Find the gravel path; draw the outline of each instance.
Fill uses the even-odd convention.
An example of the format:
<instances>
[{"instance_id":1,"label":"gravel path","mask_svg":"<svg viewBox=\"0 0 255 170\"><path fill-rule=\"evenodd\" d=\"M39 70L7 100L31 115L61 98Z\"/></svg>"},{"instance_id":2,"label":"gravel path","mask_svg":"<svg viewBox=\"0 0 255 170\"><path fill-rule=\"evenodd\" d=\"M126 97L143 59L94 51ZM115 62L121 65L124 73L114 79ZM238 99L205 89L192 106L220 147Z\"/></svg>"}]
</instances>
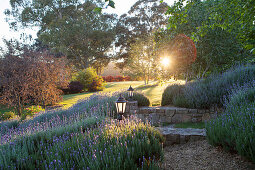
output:
<instances>
[{"instance_id":1,"label":"gravel path","mask_svg":"<svg viewBox=\"0 0 255 170\"><path fill-rule=\"evenodd\" d=\"M185 144L175 145L164 148L164 154L165 158L163 166L165 170L221 170L255 170L255 165L236 154L233 154L225 152L219 147L214 147L209 145L206 140L202 140L204 141L190 142Z\"/></svg>"}]
</instances>

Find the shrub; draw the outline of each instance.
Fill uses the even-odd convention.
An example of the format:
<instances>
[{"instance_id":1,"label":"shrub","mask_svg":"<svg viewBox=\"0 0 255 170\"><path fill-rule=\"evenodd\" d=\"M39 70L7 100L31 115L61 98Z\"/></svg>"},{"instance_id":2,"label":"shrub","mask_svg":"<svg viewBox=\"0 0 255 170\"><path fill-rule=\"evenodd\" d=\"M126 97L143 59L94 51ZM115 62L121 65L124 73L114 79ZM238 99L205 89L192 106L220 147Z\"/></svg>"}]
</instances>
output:
<instances>
[{"instance_id":1,"label":"shrub","mask_svg":"<svg viewBox=\"0 0 255 170\"><path fill-rule=\"evenodd\" d=\"M22 113L21 117L23 120L28 116L32 117L33 116L37 113L44 111L46 110L44 109L40 106L31 106L26 108L25 108L23 112Z\"/></svg>"},{"instance_id":2,"label":"shrub","mask_svg":"<svg viewBox=\"0 0 255 170\"><path fill-rule=\"evenodd\" d=\"M93 81L88 87L88 91L91 92L100 91L104 89L103 79L101 77L97 77L97 78L93 80Z\"/></svg>"},{"instance_id":3,"label":"shrub","mask_svg":"<svg viewBox=\"0 0 255 170\"><path fill-rule=\"evenodd\" d=\"M162 100L161 105L163 106L171 104L174 104L174 98L177 96L181 96L183 92L182 91L183 87L184 87L183 85L175 84L174 85L168 86L164 91L162 95Z\"/></svg>"},{"instance_id":4,"label":"shrub","mask_svg":"<svg viewBox=\"0 0 255 170\"><path fill-rule=\"evenodd\" d=\"M77 76L76 79L78 81L84 86L84 90L86 91L90 90L94 91L101 90L103 87L103 79L99 76L97 74L95 70L96 69L91 68L87 68L87 69L80 71Z\"/></svg>"},{"instance_id":5,"label":"shrub","mask_svg":"<svg viewBox=\"0 0 255 170\"><path fill-rule=\"evenodd\" d=\"M138 105L139 107L144 106L150 106L150 102L149 98L144 95L145 94L135 92L132 99L133 99L133 100L138 102ZM127 100L128 98L128 94L126 93L125 92L124 96Z\"/></svg>"},{"instance_id":6,"label":"shrub","mask_svg":"<svg viewBox=\"0 0 255 170\"><path fill-rule=\"evenodd\" d=\"M129 76L125 76L124 79L124 81L131 81L131 77Z\"/></svg>"},{"instance_id":7,"label":"shrub","mask_svg":"<svg viewBox=\"0 0 255 170\"><path fill-rule=\"evenodd\" d=\"M105 76L103 77L104 81L109 82L113 82L114 81L114 77L112 76Z\"/></svg>"},{"instance_id":8,"label":"shrub","mask_svg":"<svg viewBox=\"0 0 255 170\"><path fill-rule=\"evenodd\" d=\"M82 84L78 81L71 81L69 85L68 86L68 92L72 94L76 93L80 93L84 88L84 85Z\"/></svg>"},{"instance_id":9,"label":"shrub","mask_svg":"<svg viewBox=\"0 0 255 170\"><path fill-rule=\"evenodd\" d=\"M123 76L115 76L115 80L118 82L124 81L125 80Z\"/></svg>"},{"instance_id":10,"label":"shrub","mask_svg":"<svg viewBox=\"0 0 255 170\"><path fill-rule=\"evenodd\" d=\"M237 151L241 155L246 157L251 160L255 163L255 137L254 139L255 133L255 103L254 99L255 95L255 90L254 85L253 87L245 88L241 87L239 90L233 89L234 93L233 93L228 96L228 100L226 104L226 108L225 113L216 119L209 122L206 125L207 138L210 144L217 146L223 146L226 150Z\"/></svg>"},{"instance_id":11,"label":"shrub","mask_svg":"<svg viewBox=\"0 0 255 170\"><path fill-rule=\"evenodd\" d=\"M144 95L145 94L138 93L134 93L133 98L133 100L138 101L138 104L139 108L141 106L150 106L150 102L149 98Z\"/></svg>"},{"instance_id":12,"label":"shrub","mask_svg":"<svg viewBox=\"0 0 255 170\"><path fill-rule=\"evenodd\" d=\"M131 77L129 76L113 76L115 77L111 76L103 76L102 79L103 77L104 81L109 82L113 82L126 81L130 81L131 79Z\"/></svg>"},{"instance_id":13,"label":"shrub","mask_svg":"<svg viewBox=\"0 0 255 170\"><path fill-rule=\"evenodd\" d=\"M11 119L15 117L15 113L11 111L7 112L4 112L0 114L0 119L1 121L6 120L7 120Z\"/></svg>"},{"instance_id":14,"label":"shrub","mask_svg":"<svg viewBox=\"0 0 255 170\"><path fill-rule=\"evenodd\" d=\"M173 98L173 105L179 107L188 107L186 108L190 107L189 103L185 97L183 96L185 95L180 95Z\"/></svg>"}]
</instances>

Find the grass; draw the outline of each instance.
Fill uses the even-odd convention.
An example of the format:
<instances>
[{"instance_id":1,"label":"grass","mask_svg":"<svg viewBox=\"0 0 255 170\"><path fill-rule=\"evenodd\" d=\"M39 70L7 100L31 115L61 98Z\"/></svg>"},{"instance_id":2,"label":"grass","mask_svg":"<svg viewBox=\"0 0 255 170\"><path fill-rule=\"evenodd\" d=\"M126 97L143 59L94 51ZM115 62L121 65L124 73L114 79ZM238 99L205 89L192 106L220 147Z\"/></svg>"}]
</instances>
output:
<instances>
[{"instance_id":1,"label":"grass","mask_svg":"<svg viewBox=\"0 0 255 170\"><path fill-rule=\"evenodd\" d=\"M160 106L161 104L162 97L162 93L163 93L165 88L171 84L175 84L178 83L183 84L184 82L185 81L177 80L179 81L170 80L170 81L163 83L159 84L158 85L156 81L152 82L148 85L145 86L145 85L138 86L138 87L134 89L140 91L146 96L149 98L152 104L152 106Z\"/></svg>"},{"instance_id":2,"label":"grass","mask_svg":"<svg viewBox=\"0 0 255 170\"><path fill-rule=\"evenodd\" d=\"M104 90L100 92L113 92L117 91L124 90L126 91L129 87L130 85L137 91L141 92L151 100L152 106L159 106L161 102L162 94L164 90L169 84L177 83L182 83L182 81L174 81L172 80L170 81L160 85L155 81L151 81L148 85L144 85L144 81L135 81L115 82L108 82ZM68 108L72 106L73 104L77 103L78 100L83 99L90 96L96 92L83 92L85 93L71 94L67 95L63 95L63 101L58 104L63 105L64 108Z\"/></svg>"},{"instance_id":3,"label":"grass","mask_svg":"<svg viewBox=\"0 0 255 170\"><path fill-rule=\"evenodd\" d=\"M65 109L66 109L72 106L80 100L90 96L95 93L91 92L85 92L83 93L73 94L63 95L63 101L57 104L64 106L62 107Z\"/></svg>"},{"instance_id":4,"label":"grass","mask_svg":"<svg viewBox=\"0 0 255 170\"><path fill-rule=\"evenodd\" d=\"M123 90L127 90L131 84L133 88L141 85L145 82L141 81L127 81L125 82L108 82L104 90L100 92L113 92ZM63 101L58 104L63 105L64 109L66 109L72 106L80 100L90 96L93 94L95 94L95 92L86 92L82 93L74 94L63 95Z\"/></svg>"},{"instance_id":5,"label":"grass","mask_svg":"<svg viewBox=\"0 0 255 170\"><path fill-rule=\"evenodd\" d=\"M122 90L126 91L129 87L131 85L135 90L136 91L141 92L151 100L152 106L158 106L161 104L162 94L164 90L168 85L176 83L182 83L182 81L176 81L172 80L162 84L157 84L157 82L155 81L151 81L148 85L144 85L144 81L135 81L115 82L108 82L105 88L102 92L113 92ZM85 92L83 93L73 94L63 95L63 100L57 105L62 105L64 109L68 109L69 108L75 104L80 100L89 97L93 94L95 94L95 92ZM0 106L0 113L4 113L5 112L10 111L12 110L4 106Z\"/></svg>"},{"instance_id":6,"label":"grass","mask_svg":"<svg viewBox=\"0 0 255 170\"><path fill-rule=\"evenodd\" d=\"M204 129L205 127L205 123L203 122L194 123L190 122L187 122L185 123L174 124L176 125L173 127L178 128L189 128L200 129Z\"/></svg>"}]
</instances>

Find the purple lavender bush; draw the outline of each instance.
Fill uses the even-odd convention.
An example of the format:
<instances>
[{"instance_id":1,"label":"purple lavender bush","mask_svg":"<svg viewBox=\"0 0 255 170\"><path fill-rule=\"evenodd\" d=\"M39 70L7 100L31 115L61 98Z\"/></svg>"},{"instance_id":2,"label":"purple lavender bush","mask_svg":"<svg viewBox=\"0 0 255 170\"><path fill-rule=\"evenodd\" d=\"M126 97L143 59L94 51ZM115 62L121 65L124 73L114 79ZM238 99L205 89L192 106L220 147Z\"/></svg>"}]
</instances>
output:
<instances>
[{"instance_id":1,"label":"purple lavender bush","mask_svg":"<svg viewBox=\"0 0 255 170\"><path fill-rule=\"evenodd\" d=\"M232 87L234 89L229 90L229 94L225 98L225 113L216 119L212 120L206 124L206 128L207 138L210 144L217 146L222 146L227 150L236 151L241 155L249 159L255 163L255 81L248 83L241 86L237 85Z\"/></svg>"},{"instance_id":2,"label":"purple lavender bush","mask_svg":"<svg viewBox=\"0 0 255 170\"><path fill-rule=\"evenodd\" d=\"M160 169L160 163L163 158L163 152L162 145L163 139L159 132L157 131L147 123L146 124L132 117L130 118L119 122L114 120L101 122L95 128L87 128L65 133L59 136L52 136L48 138L41 138L19 141L14 141L4 145L0 145L0 169L81 169Z\"/></svg>"},{"instance_id":3,"label":"purple lavender bush","mask_svg":"<svg viewBox=\"0 0 255 170\"><path fill-rule=\"evenodd\" d=\"M241 86L251 81L255 80L255 65L244 65L240 66L236 66L230 69L223 73L219 74L212 74L207 79L199 80L188 83L180 88L181 89L176 90L176 86L169 86L164 92L162 96L162 104L166 105L168 104L172 104L176 106L183 107L193 108L206 109L210 108L214 106L223 107L224 101L224 96L226 96L231 88L235 85Z\"/></svg>"}]
</instances>

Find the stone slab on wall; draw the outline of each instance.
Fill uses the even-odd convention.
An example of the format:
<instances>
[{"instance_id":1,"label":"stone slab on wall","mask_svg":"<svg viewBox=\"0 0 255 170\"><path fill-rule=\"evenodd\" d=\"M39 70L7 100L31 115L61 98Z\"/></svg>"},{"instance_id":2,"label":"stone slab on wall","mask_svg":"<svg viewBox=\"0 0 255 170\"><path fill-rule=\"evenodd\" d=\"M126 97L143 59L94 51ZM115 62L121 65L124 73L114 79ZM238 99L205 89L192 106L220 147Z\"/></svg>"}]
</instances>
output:
<instances>
[{"instance_id":1,"label":"stone slab on wall","mask_svg":"<svg viewBox=\"0 0 255 170\"><path fill-rule=\"evenodd\" d=\"M194 122L198 122L207 121L213 118L217 117L218 111L220 110L212 109L208 110L196 109L181 108L173 107L142 107L138 108L137 106L137 110L132 110L134 111L130 114L134 114L143 121L149 120L152 124L169 123L173 123Z\"/></svg>"}]
</instances>

